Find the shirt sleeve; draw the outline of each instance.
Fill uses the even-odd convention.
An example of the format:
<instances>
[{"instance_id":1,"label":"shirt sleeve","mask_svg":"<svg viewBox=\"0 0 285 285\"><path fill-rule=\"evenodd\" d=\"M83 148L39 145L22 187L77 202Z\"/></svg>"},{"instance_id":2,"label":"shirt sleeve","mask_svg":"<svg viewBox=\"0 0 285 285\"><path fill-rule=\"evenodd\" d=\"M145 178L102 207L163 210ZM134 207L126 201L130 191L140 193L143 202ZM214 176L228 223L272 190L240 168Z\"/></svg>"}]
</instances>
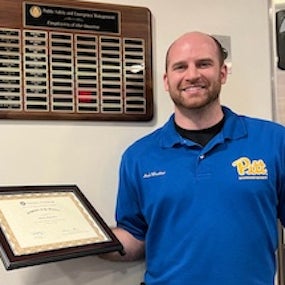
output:
<instances>
[{"instance_id":1,"label":"shirt sleeve","mask_svg":"<svg viewBox=\"0 0 285 285\"><path fill-rule=\"evenodd\" d=\"M126 230L130 233L136 238L140 240L144 240L146 235L147 227L144 217L142 213L140 195L140 178L138 174L137 168L134 157L125 153L122 158L120 166L119 177L119 185L117 199L116 212L116 216L117 226L122 228Z\"/></svg>"}]
</instances>

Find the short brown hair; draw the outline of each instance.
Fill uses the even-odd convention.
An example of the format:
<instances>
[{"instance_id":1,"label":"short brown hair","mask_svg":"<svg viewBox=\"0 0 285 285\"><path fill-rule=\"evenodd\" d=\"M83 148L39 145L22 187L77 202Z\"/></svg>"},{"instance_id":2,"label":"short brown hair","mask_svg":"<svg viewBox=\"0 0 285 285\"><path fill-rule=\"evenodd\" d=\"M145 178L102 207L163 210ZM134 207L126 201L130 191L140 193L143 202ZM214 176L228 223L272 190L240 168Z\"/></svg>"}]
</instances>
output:
<instances>
[{"instance_id":1,"label":"short brown hair","mask_svg":"<svg viewBox=\"0 0 285 285\"><path fill-rule=\"evenodd\" d=\"M225 60L228 56L228 52L217 39L213 36L209 35L211 39L212 38L216 44L217 48L218 48L219 58L221 65L223 64Z\"/></svg>"}]
</instances>

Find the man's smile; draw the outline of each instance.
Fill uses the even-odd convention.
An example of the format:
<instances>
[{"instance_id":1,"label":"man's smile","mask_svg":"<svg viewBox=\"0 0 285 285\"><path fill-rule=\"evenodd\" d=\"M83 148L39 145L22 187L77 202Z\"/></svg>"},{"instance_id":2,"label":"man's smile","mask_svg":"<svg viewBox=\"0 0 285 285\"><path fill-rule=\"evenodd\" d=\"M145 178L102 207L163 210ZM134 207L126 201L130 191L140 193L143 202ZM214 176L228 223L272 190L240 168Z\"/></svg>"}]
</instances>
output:
<instances>
[{"instance_id":1,"label":"man's smile","mask_svg":"<svg viewBox=\"0 0 285 285\"><path fill-rule=\"evenodd\" d=\"M183 88L181 90L188 93L191 93L200 91L206 88L206 86L204 85L198 84L200 85L194 84L196 85L190 85Z\"/></svg>"}]
</instances>

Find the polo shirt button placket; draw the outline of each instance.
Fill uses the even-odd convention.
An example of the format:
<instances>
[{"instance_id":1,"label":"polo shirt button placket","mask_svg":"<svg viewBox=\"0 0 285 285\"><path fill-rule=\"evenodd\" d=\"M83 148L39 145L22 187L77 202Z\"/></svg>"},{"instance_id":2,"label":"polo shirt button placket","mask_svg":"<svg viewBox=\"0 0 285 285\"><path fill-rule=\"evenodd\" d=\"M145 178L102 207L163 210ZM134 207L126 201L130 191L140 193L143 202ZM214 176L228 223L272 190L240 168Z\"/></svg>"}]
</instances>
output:
<instances>
[{"instance_id":1,"label":"polo shirt button placket","mask_svg":"<svg viewBox=\"0 0 285 285\"><path fill-rule=\"evenodd\" d=\"M199 156L199 160L201 160L205 159L205 155L203 154Z\"/></svg>"}]
</instances>

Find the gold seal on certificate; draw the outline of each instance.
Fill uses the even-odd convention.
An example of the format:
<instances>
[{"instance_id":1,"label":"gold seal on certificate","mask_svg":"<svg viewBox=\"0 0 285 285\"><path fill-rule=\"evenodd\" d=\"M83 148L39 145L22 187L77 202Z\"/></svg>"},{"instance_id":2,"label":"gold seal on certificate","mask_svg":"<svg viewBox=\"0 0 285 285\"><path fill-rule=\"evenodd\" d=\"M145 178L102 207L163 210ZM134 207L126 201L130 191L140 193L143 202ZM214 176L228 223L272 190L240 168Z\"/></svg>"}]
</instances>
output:
<instances>
[{"instance_id":1,"label":"gold seal on certificate","mask_svg":"<svg viewBox=\"0 0 285 285\"><path fill-rule=\"evenodd\" d=\"M110 229L82 193L76 185L66 185L60 186L40 186L0 187L0 242L1 256L4 264L7 270L32 265L82 256L113 251L123 252L122 246Z\"/></svg>"}]
</instances>

